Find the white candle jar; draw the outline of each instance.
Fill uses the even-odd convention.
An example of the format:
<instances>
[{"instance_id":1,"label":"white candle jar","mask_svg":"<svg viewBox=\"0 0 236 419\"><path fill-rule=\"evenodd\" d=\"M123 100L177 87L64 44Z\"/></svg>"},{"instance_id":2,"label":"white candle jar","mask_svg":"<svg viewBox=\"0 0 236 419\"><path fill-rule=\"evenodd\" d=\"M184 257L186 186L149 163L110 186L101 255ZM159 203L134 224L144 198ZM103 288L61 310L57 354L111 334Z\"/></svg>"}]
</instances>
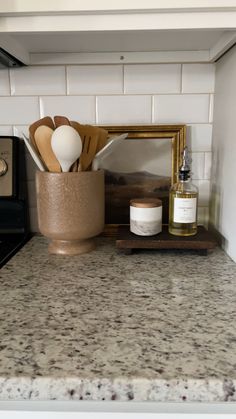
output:
<instances>
[{"instance_id":1,"label":"white candle jar","mask_svg":"<svg viewBox=\"0 0 236 419\"><path fill-rule=\"evenodd\" d=\"M162 231L162 202L160 199L152 198L142 198L138 199L132 199L130 202L130 231L136 235L145 236L150 236L158 234Z\"/></svg>"}]
</instances>

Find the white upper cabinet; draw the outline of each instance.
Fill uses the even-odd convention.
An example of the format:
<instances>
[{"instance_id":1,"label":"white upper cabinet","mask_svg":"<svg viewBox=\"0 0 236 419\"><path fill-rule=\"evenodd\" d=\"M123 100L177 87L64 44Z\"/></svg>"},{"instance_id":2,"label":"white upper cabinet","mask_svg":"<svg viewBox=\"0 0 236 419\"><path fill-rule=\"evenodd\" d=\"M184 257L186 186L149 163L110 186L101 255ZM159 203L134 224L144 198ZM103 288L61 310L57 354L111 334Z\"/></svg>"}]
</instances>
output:
<instances>
[{"instance_id":1,"label":"white upper cabinet","mask_svg":"<svg viewBox=\"0 0 236 419\"><path fill-rule=\"evenodd\" d=\"M213 62L218 58L236 42L236 0L103 0L41 0L37 2L30 0L18 0L12 1L0 0L0 46L27 64L44 64L113 63L162 62Z\"/></svg>"}]
</instances>

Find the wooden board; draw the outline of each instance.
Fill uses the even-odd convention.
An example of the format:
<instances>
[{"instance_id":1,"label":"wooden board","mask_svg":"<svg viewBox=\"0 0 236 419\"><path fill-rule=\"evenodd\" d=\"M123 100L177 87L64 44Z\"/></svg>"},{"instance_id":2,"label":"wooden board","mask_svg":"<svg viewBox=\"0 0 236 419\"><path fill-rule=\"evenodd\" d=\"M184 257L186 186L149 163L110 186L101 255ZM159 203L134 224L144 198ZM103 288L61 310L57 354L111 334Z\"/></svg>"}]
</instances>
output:
<instances>
[{"instance_id":1,"label":"wooden board","mask_svg":"<svg viewBox=\"0 0 236 419\"><path fill-rule=\"evenodd\" d=\"M193 236L183 237L176 236L169 234L168 230L168 226L164 225L162 232L154 236L139 236L131 233L129 229L129 225L124 226L119 226L118 231L116 242L116 247L125 253L131 253L133 249L184 249L195 250L200 251L201 254L207 254L207 250L214 249L218 244L218 243L214 236L207 230L202 226L198 226L198 230L197 234Z\"/></svg>"}]
</instances>

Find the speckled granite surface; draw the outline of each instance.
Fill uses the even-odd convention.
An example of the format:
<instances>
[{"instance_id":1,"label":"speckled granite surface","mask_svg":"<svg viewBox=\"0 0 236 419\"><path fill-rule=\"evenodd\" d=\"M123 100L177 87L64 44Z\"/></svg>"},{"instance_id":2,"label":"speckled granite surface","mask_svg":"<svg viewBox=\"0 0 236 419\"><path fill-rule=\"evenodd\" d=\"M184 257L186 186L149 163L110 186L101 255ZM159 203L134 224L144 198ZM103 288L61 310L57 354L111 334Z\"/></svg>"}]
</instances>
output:
<instances>
[{"instance_id":1,"label":"speckled granite surface","mask_svg":"<svg viewBox=\"0 0 236 419\"><path fill-rule=\"evenodd\" d=\"M75 400L85 399L102 400L208 401L236 401L236 265L218 248L206 258L190 253L147 251L130 256L118 255L112 240L98 241L98 249L92 253L80 256L67 257L47 255L47 240L39 236L32 239L0 272L0 399Z\"/></svg>"}]
</instances>

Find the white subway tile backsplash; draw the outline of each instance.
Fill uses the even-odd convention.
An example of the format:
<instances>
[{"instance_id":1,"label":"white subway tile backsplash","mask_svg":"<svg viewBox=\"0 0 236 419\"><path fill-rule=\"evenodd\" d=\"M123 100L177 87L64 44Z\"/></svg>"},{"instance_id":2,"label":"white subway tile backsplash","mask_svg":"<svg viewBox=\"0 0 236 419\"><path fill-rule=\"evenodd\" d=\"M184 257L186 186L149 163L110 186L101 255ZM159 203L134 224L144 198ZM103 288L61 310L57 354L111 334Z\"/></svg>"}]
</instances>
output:
<instances>
[{"instance_id":1,"label":"white subway tile backsplash","mask_svg":"<svg viewBox=\"0 0 236 419\"><path fill-rule=\"evenodd\" d=\"M92 124L95 123L95 97L91 96L56 96L58 97L50 96L41 96L40 99L40 111L41 117L48 116L63 115L67 117L71 120L77 121L81 123L88 123Z\"/></svg>"},{"instance_id":2,"label":"white subway tile backsplash","mask_svg":"<svg viewBox=\"0 0 236 419\"><path fill-rule=\"evenodd\" d=\"M60 95L66 93L65 67L61 66L39 66L33 67L14 69L10 69L11 89L11 95Z\"/></svg>"},{"instance_id":3,"label":"white subway tile backsplash","mask_svg":"<svg viewBox=\"0 0 236 419\"><path fill-rule=\"evenodd\" d=\"M0 124L0 135L4 135L9 136L13 135L13 130L12 126L3 125L1 126Z\"/></svg>"},{"instance_id":4,"label":"white subway tile backsplash","mask_svg":"<svg viewBox=\"0 0 236 419\"><path fill-rule=\"evenodd\" d=\"M84 95L88 94L92 95L97 94L119 94L123 93L123 69L122 65L83 65L79 66L67 66L67 87L69 95L80 94Z\"/></svg>"},{"instance_id":5,"label":"white subway tile backsplash","mask_svg":"<svg viewBox=\"0 0 236 419\"><path fill-rule=\"evenodd\" d=\"M204 168L205 158L204 153L198 153L194 152L191 157L192 157L192 179L204 179L204 172L205 166Z\"/></svg>"},{"instance_id":6,"label":"white subway tile backsplash","mask_svg":"<svg viewBox=\"0 0 236 419\"><path fill-rule=\"evenodd\" d=\"M27 97L0 97L0 110L1 108L0 117L0 124L12 125L15 124L29 124L38 119L39 117L39 105L37 97Z\"/></svg>"},{"instance_id":7,"label":"white subway tile backsplash","mask_svg":"<svg viewBox=\"0 0 236 419\"><path fill-rule=\"evenodd\" d=\"M182 71L182 93L210 93L214 92L215 76L215 64L183 64Z\"/></svg>"},{"instance_id":8,"label":"white subway tile backsplash","mask_svg":"<svg viewBox=\"0 0 236 419\"><path fill-rule=\"evenodd\" d=\"M210 124L197 124L195 125L187 126L187 136L190 147L193 152L196 151L211 151L212 147L212 125Z\"/></svg>"},{"instance_id":9,"label":"white subway tile backsplash","mask_svg":"<svg viewBox=\"0 0 236 419\"><path fill-rule=\"evenodd\" d=\"M214 96L212 93L210 96L209 111L209 122L212 123L213 123L213 119L214 103Z\"/></svg>"},{"instance_id":10,"label":"white subway tile backsplash","mask_svg":"<svg viewBox=\"0 0 236 419\"><path fill-rule=\"evenodd\" d=\"M1 70L0 77L0 135L14 135L21 137L23 132L28 136L28 128L31 123L44 116L64 115L71 119L82 123L112 125L116 125L174 124L178 123L187 124L187 141L192 153L192 160L193 183L199 187L199 202L198 221L207 227L212 155L211 151L214 90L214 64L183 64L181 69L181 64L143 64L121 65L112 65L58 66L28 67L19 69ZM37 167L26 149L25 156L30 212L31 231L38 231L35 188L35 174Z\"/></svg>"},{"instance_id":11,"label":"white subway tile backsplash","mask_svg":"<svg viewBox=\"0 0 236 419\"><path fill-rule=\"evenodd\" d=\"M9 96L10 94L10 89L9 74L8 70L2 70L1 68L0 73L0 96Z\"/></svg>"},{"instance_id":12,"label":"white subway tile backsplash","mask_svg":"<svg viewBox=\"0 0 236 419\"><path fill-rule=\"evenodd\" d=\"M100 124L147 124L151 123L151 96L130 96L97 96L97 123Z\"/></svg>"},{"instance_id":13,"label":"white subway tile backsplash","mask_svg":"<svg viewBox=\"0 0 236 419\"><path fill-rule=\"evenodd\" d=\"M153 121L156 123L205 123L209 121L209 95L207 94L192 95L158 95L154 96L154 116Z\"/></svg>"},{"instance_id":14,"label":"white subway tile backsplash","mask_svg":"<svg viewBox=\"0 0 236 419\"><path fill-rule=\"evenodd\" d=\"M26 136L27 137L29 137L29 125L15 125L13 128L14 135L18 137L22 138L22 137L23 132ZM34 122L33 120L32 122Z\"/></svg>"},{"instance_id":15,"label":"white subway tile backsplash","mask_svg":"<svg viewBox=\"0 0 236 419\"><path fill-rule=\"evenodd\" d=\"M198 220L198 224L201 225L205 225L203 226L208 227L209 214L209 210L208 207L198 207L198 215L197 213L198 217L197 216Z\"/></svg>"},{"instance_id":16,"label":"white subway tile backsplash","mask_svg":"<svg viewBox=\"0 0 236 419\"><path fill-rule=\"evenodd\" d=\"M125 93L131 94L148 93L152 94L159 93L180 93L181 77L181 64L145 64L143 65L124 65L124 87Z\"/></svg>"},{"instance_id":17,"label":"white subway tile backsplash","mask_svg":"<svg viewBox=\"0 0 236 419\"><path fill-rule=\"evenodd\" d=\"M209 180L211 179L211 175L212 159L212 153L210 152L203 154L205 155L204 172L204 179Z\"/></svg>"},{"instance_id":18,"label":"white subway tile backsplash","mask_svg":"<svg viewBox=\"0 0 236 419\"><path fill-rule=\"evenodd\" d=\"M208 180L194 180L194 182L193 182L199 189L199 206L207 206L209 205L210 189L210 181Z\"/></svg>"}]
</instances>

